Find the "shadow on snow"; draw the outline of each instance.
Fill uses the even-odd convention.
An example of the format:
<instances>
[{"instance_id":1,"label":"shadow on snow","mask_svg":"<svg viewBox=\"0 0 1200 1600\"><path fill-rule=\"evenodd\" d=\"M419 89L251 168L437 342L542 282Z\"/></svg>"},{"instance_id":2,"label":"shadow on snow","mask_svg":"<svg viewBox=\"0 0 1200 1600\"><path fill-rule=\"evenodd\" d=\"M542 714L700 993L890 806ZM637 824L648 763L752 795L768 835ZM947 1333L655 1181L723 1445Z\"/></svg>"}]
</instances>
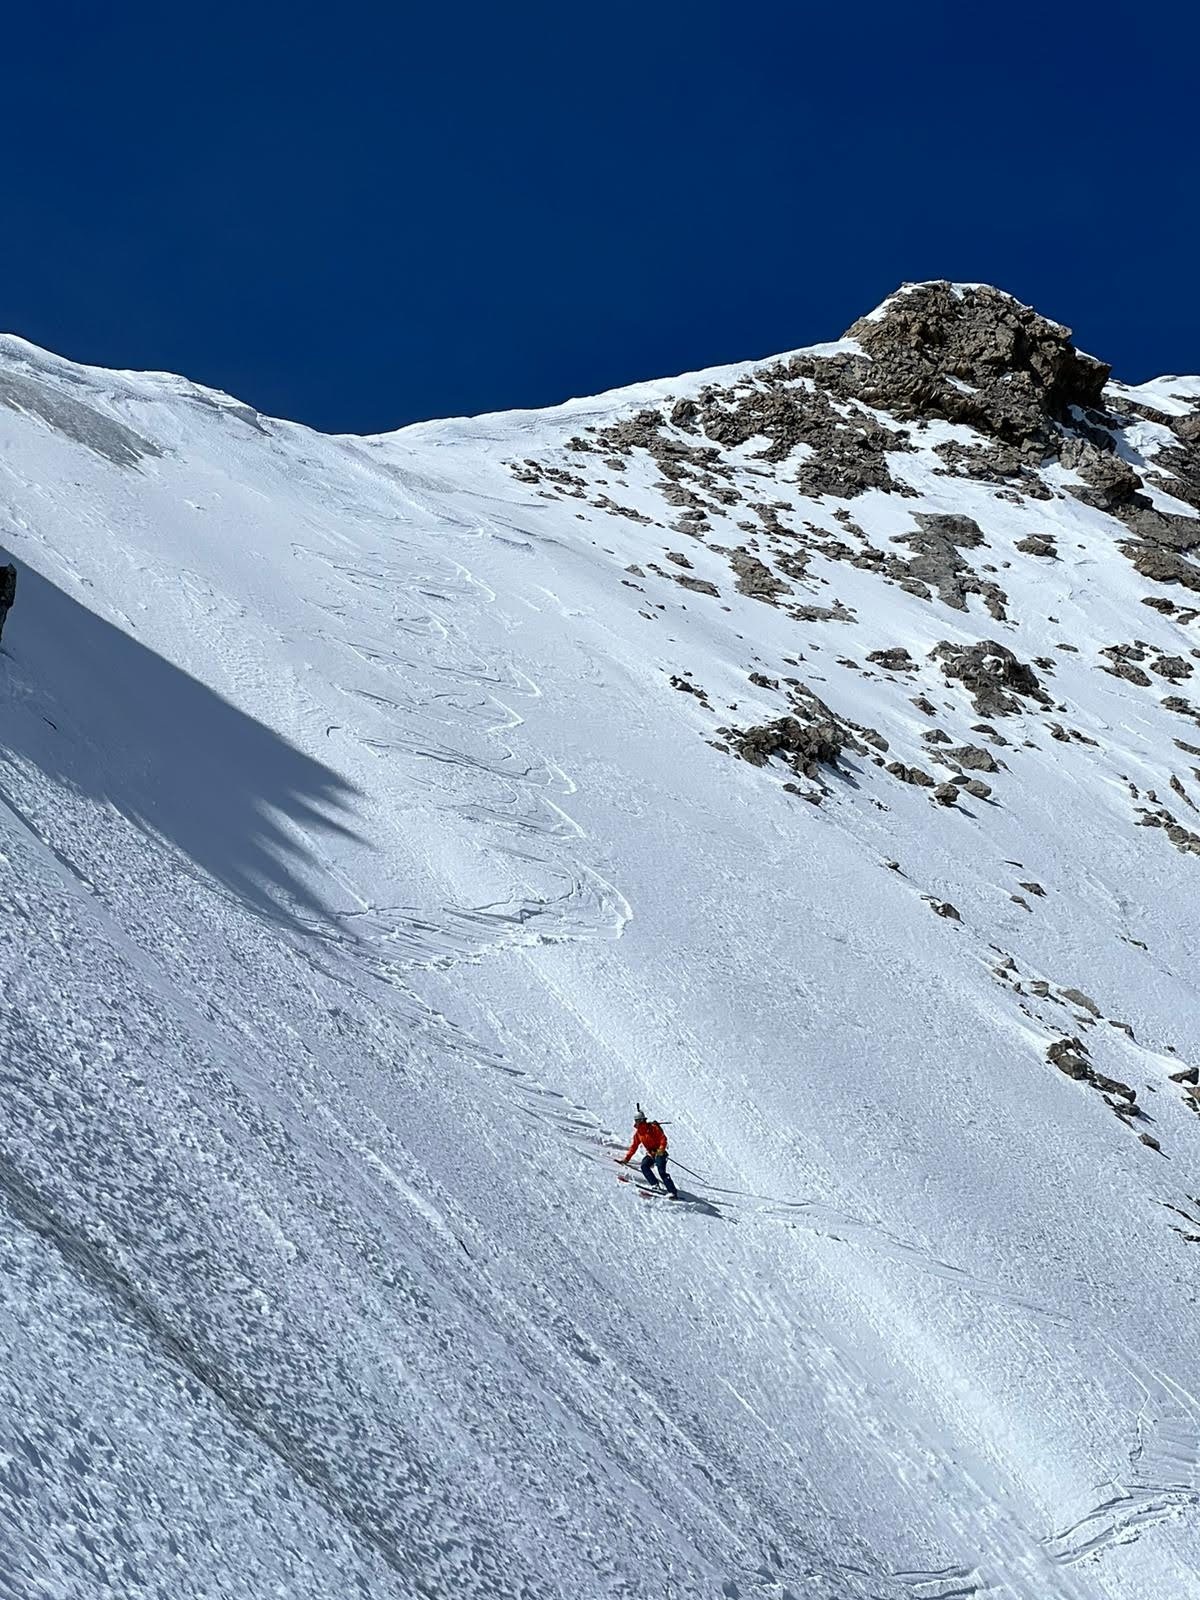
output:
<instances>
[{"instance_id":1,"label":"shadow on snow","mask_svg":"<svg viewBox=\"0 0 1200 1600\"><path fill-rule=\"evenodd\" d=\"M287 921L296 909L321 914L323 907L300 873L309 856L302 832L354 835L344 820L356 791L346 781L121 630L97 616L28 566L21 566L16 605L5 628L0 686L0 761L33 764L53 781L116 810L151 837L162 839L253 907Z\"/></svg>"}]
</instances>

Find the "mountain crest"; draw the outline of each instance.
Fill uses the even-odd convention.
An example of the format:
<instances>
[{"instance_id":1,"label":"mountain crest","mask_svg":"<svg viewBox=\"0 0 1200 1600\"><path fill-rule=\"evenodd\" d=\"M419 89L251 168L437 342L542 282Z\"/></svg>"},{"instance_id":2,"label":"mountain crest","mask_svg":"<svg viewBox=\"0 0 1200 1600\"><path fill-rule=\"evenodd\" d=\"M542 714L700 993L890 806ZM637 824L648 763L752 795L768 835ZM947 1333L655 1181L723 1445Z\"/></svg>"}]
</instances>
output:
<instances>
[{"instance_id":1,"label":"mountain crest","mask_svg":"<svg viewBox=\"0 0 1200 1600\"><path fill-rule=\"evenodd\" d=\"M956 285L943 280L907 285L847 331L873 361L862 395L900 418L942 416L1015 444L1043 450L1055 434L1053 424L1071 420L1072 411L1100 407L1111 367L1075 349L1068 328L1050 320L1008 294L986 285Z\"/></svg>"}]
</instances>

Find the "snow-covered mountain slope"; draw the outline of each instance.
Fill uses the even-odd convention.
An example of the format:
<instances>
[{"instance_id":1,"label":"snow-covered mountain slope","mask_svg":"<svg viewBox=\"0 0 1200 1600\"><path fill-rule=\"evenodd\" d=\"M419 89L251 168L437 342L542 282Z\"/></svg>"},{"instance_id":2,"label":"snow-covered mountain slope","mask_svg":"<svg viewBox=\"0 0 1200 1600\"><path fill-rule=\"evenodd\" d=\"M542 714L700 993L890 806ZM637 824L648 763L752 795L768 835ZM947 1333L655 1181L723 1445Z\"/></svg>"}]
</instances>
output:
<instances>
[{"instance_id":1,"label":"snow-covered mountain slope","mask_svg":"<svg viewBox=\"0 0 1200 1600\"><path fill-rule=\"evenodd\" d=\"M82 369L11 338L0 343L0 538L19 568L0 664L4 1116L0 1127L0 1597L579 1598L1177 1600L1200 1595L1200 1411L1195 1367L1200 1167L1197 887L1200 883L1199 379L1122 388L1051 325L993 290L934 283L899 293L836 345L534 412L418 426L379 439L325 438L175 378ZM615 1166L638 1098L667 1122L684 1204L642 1197Z\"/></svg>"}]
</instances>

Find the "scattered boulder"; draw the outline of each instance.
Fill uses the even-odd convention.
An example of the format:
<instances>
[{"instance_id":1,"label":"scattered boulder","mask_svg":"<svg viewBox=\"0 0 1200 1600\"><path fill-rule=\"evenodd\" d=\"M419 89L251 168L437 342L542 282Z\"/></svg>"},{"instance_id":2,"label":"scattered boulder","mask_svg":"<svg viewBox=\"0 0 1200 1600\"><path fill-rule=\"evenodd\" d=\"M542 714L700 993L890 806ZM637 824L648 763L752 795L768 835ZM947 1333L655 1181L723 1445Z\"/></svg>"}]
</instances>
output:
<instances>
[{"instance_id":1,"label":"scattered boulder","mask_svg":"<svg viewBox=\"0 0 1200 1600\"><path fill-rule=\"evenodd\" d=\"M1132 683L1136 686L1143 687L1151 687L1152 681L1146 672L1129 660L1119 657L1114 657L1111 665L1103 669L1111 675Z\"/></svg>"},{"instance_id":2,"label":"scattered boulder","mask_svg":"<svg viewBox=\"0 0 1200 1600\"><path fill-rule=\"evenodd\" d=\"M917 664L904 647L893 647L888 649L877 650L869 653L866 658L868 662L878 665L886 670L911 672L917 670Z\"/></svg>"},{"instance_id":3,"label":"scattered boulder","mask_svg":"<svg viewBox=\"0 0 1200 1600\"><path fill-rule=\"evenodd\" d=\"M721 729L717 731L728 737L736 753L752 765L763 766L772 758L779 758L799 773L814 780L821 766L837 767L846 742L843 730L832 720L822 720L806 723L786 715L767 724L741 731Z\"/></svg>"},{"instance_id":4,"label":"scattered boulder","mask_svg":"<svg viewBox=\"0 0 1200 1600\"><path fill-rule=\"evenodd\" d=\"M686 678L676 675L672 675L669 681L671 687L677 691L693 695L705 705L709 705L707 692L701 687L692 683Z\"/></svg>"},{"instance_id":5,"label":"scattered boulder","mask_svg":"<svg viewBox=\"0 0 1200 1600\"><path fill-rule=\"evenodd\" d=\"M699 412L699 423L707 438L723 448L734 448L760 437L768 441L759 458L766 462L782 462L801 444L810 446L810 452L795 470L795 481L800 493L813 497L832 496L849 499L869 489L898 490L887 464L887 453L910 448L905 437L880 423L870 412L858 407L845 416L820 389L787 384L787 380L801 375L794 365L760 371L747 389L736 387L706 391Z\"/></svg>"},{"instance_id":6,"label":"scattered boulder","mask_svg":"<svg viewBox=\"0 0 1200 1600\"><path fill-rule=\"evenodd\" d=\"M898 761L894 761L887 764L885 770L903 782L920 786L931 787L935 786L935 780L929 774L918 768L910 766Z\"/></svg>"},{"instance_id":7,"label":"scattered boulder","mask_svg":"<svg viewBox=\"0 0 1200 1600\"><path fill-rule=\"evenodd\" d=\"M1164 583L1175 583L1200 593L1200 567L1189 561L1183 556L1154 544L1145 543L1123 542L1120 547L1140 575L1148 579Z\"/></svg>"},{"instance_id":8,"label":"scattered boulder","mask_svg":"<svg viewBox=\"0 0 1200 1600\"><path fill-rule=\"evenodd\" d=\"M1062 998L1071 1004L1076 1005L1096 1018L1100 1017L1101 1013L1100 1009L1092 999L1083 992L1075 988L1066 988L1059 991Z\"/></svg>"},{"instance_id":9,"label":"scattered boulder","mask_svg":"<svg viewBox=\"0 0 1200 1600\"><path fill-rule=\"evenodd\" d=\"M1006 597L995 583L979 578L959 553L963 549L976 548L984 543L983 534L977 523L969 516L918 512L913 514L918 525L918 532L897 536L894 542L906 545L916 553L906 562L896 560L885 568L889 577L920 585L936 593L945 604L957 610L966 611L968 594L980 594L994 619L1004 620Z\"/></svg>"},{"instance_id":10,"label":"scattered boulder","mask_svg":"<svg viewBox=\"0 0 1200 1600\"><path fill-rule=\"evenodd\" d=\"M1058 550L1053 538L1048 535L1032 535L1016 542L1015 549L1022 553L1049 559L1058 559Z\"/></svg>"},{"instance_id":11,"label":"scattered boulder","mask_svg":"<svg viewBox=\"0 0 1200 1600\"><path fill-rule=\"evenodd\" d=\"M1151 671L1162 677L1174 682L1182 681L1192 676L1195 669L1189 661L1180 656L1167 656L1163 655L1149 663Z\"/></svg>"},{"instance_id":12,"label":"scattered boulder","mask_svg":"<svg viewBox=\"0 0 1200 1600\"><path fill-rule=\"evenodd\" d=\"M1092 1070L1085 1058L1087 1052L1086 1048L1078 1038L1061 1038L1051 1043L1047 1050L1047 1059L1066 1075L1078 1081L1088 1081L1092 1075Z\"/></svg>"},{"instance_id":13,"label":"scattered boulder","mask_svg":"<svg viewBox=\"0 0 1200 1600\"><path fill-rule=\"evenodd\" d=\"M767 566L742 546L726 553L735 574L735 586L739 593L774 605L779 595L792 593L791 589Z\"/></svg>"},{"instance_id":14,"label":"scattered boulder","mask_svg":"<svg viewBox=\"0 0 1200 1600\"><path fill-rule=\"evenodd\" d=\"M930 654L941 663L943 672L948 680L961 682L972 694L975 711L982 717L1009 715L1021 710L1020 697L1031 697L1043 705L1051 704L1031 666L1023 662L1009 649L996 641L986 640L970 645L941 641Z\"/></svg>"},{"instance_id":15,"label":"scattered boulder","mask_svg":"<svg viewBox=\"0 0 1200 1600\"><path fill-rule=\"evenodd\" d=\"M1104 450L1088 439L1076 436L1066 440L1061 451L1062 464L1072 469L1084 480L1083 486L1072 486L1071 493L1085 503L1113 513L1139 500L1141 480L1130 465L1110 450ZM1149 501L1140 496L1142 505L1149 506Z\"/></svg>"},{"instance_id":16,"label":"scattered boulder","mask_svg":"<svg viewBox=\"0 0 1200 1600\"><path fill-rule=\"evenodd\" d=\"M1092 1071L1090 1075L1092 1082L1101 1092L1125 1100L1127 1110L1136 1099L1136 1090L1130 1086L1101 1074Z\"/></svg>"},{"instance_id":17,"label":"scattered boulder","mask_svg":"<svg viewBox=\"0 0 1200 1600\"><path fill-rule=\"evenodd\" d=\"M995 773L999 770L998 765L991 753L981 747L969 745L950 749L946 753L946 759L956 761L961 767L971 770Z\"/></svg>"}]
</instances>

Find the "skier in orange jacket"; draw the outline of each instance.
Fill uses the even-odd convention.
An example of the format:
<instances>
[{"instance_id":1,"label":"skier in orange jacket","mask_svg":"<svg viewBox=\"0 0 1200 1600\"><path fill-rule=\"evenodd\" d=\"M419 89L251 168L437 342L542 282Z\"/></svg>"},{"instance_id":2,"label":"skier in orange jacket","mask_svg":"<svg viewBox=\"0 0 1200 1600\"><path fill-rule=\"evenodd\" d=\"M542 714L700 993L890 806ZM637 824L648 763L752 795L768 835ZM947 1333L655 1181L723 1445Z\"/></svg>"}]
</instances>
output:
<instances>
[{"instance_id":1,"label":"skier in orange jacket","mask_svg":"<svg viewBox=\"0 0 1200 1600\"><path fill-rule=\"evenodd\" d=\"M667 1169L668 1157L668 1142L666 1134L660 1123L648 1119L639 1103L636 1109L632 1142L624 1157L618 1159L618 1164L627 1166L640 1146L646 1152L640 1164L643 1176L650 1187L656 1189L660 1186L659 1179L665 1188L670 1199L677 1199L678 1192Z\"/></svg>"}]
</instances>

